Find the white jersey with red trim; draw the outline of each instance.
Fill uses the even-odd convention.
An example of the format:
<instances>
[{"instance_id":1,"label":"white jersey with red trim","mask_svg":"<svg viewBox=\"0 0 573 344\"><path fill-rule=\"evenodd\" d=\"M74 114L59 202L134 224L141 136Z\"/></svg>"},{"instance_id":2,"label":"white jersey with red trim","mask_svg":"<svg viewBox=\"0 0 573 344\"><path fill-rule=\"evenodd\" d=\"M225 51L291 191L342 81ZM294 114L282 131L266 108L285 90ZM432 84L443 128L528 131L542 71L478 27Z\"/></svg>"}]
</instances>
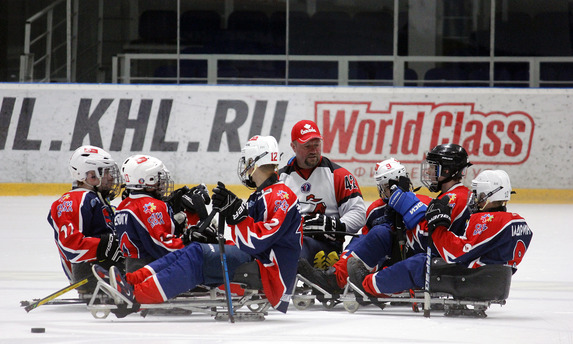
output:
<instances>
[{"instance_id":1,"label":"white jersey with red trim","mask_svg":"<svg viewBox=\"0 0 573 344\"><path fill-rule=\"evenodd\" d=\"M130 258L147 258L151 257L155 259L159 258L170 252L184 247L183 240L175 235L175 226L172 217L172 211L168 204L162 201L145 194L132 194L121 202L117 209L115 220L115 227L120 242L120 246L124 256Z\"/></svg>"},{"instance_id":2,"label":"white jersey with red trim","mask_svg":"<svg viewBox=\"0 0 573 344\"><path fill-rule=\"evenodd\" d=\"M279 171L280 175L279 179L295 192L301 205L301 214L307 214L321 213L331 217L338 218L346 225L346 232L357 233L366 224L366 207L356 178L347 170L323 156L320 163L310 174L307 178L303 177L296 166L296 158L291 159L288 164Z\"/></svg>"}]
</instances>

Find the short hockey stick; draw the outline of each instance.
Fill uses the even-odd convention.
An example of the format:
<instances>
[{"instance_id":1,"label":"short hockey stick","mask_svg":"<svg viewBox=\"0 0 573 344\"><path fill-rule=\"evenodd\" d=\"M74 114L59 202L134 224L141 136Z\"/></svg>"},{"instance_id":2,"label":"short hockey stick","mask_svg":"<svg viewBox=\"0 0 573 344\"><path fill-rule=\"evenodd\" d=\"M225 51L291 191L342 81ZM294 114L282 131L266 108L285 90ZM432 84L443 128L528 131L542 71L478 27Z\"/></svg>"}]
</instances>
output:
<instances>
[{"instance_id":1,"label":"short hockey stick","mask_svg":"<svg viewBox=\"0 0 573 344\"><path fill-rule=\"evenodd\" d=\"M30 304L25 307L26 313L62 295L83 285L91 281L95 276L89 276L84 279L77 282L59 290L51 294L50 295Z\"/></svg>"},{"instance_id":2,"label":"short hockey stick","mask_svg":"<svg viewBox=\"0 0 573 344\"><path fill-rule=\"evenodd\" d=\"M218 233L218 240L220 252L221 263L224 281L225 289L225 294L229 316L229 320L231 323L235 323L234 316L234 312L232 303L230 285L230 281L225 251L225 240L224 236L225 224L225 217L219 214Z\"/></svg>"},{"instance_id":3,"label":"short hockey stick","mask_svg":"<svg viewBox=\"0 0 573 344\"><path fill-rule=\"evenodd\" d=\"M431 258L431 253L432 239L430 234L428 233L427 251L426 262L425 280L424 291L424 317L430 317L431 307L430 284L430 269L432 257Z\"/></svg>"}]
</instances>

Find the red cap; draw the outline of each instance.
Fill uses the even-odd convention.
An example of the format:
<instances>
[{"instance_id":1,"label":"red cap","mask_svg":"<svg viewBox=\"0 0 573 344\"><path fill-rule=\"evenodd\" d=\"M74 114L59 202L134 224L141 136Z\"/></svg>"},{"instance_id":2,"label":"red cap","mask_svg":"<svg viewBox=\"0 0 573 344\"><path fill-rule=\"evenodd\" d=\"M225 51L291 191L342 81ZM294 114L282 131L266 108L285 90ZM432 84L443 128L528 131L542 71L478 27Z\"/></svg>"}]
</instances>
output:
<instances>
[{"instance_id":1,"label":"red cap","mask_svg":"<svg viewBox=\"0 0 573 344\"><path fill-rule=\"evenodd\" d=\"M292 142L296 141L302 144L307 142L312 139L317 138L322 139L322 137L316 123L310 120L301 120L294 125L291 132L291 140Z\"/></svg>"}]
</instances>

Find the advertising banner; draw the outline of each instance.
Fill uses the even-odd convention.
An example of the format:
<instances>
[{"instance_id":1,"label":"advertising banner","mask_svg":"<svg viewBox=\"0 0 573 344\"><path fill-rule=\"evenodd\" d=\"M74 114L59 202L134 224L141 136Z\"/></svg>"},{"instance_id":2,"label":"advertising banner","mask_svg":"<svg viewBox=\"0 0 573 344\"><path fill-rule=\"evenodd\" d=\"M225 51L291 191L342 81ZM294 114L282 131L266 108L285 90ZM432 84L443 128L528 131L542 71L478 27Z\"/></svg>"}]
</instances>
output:
<instances>
[{"instance_id":1,"label":"advertising banner","mask_svg":"<svg viewBox=\"0 0 573 344\"><path fill-rule=\"evenodd\" d=\"M99 146L108 151L119 164L131 154L149 154L162 159L178 184L215 183L219 180L231 184L239 184L236 169L241 147L253 135L273 135L284 153L281 167L294 155L290 146L292 126L301 119L315 120L323 135L323 154L353 172L362 186L374 186L373 174L375 163L393 156L407 166L415 185L420 185L420 164L426 152L437 144L456 143L466 147L473 165L468 172L468 178L473 178L483 169L504 169L509 173L514 188L539 189L573 189L573 116L570 112L572 89L427 88L199 86L36 84L1 84L0 103L0 183L68 183L67 163L72 151L84 144Z\"/></svg>"}]
</instances>

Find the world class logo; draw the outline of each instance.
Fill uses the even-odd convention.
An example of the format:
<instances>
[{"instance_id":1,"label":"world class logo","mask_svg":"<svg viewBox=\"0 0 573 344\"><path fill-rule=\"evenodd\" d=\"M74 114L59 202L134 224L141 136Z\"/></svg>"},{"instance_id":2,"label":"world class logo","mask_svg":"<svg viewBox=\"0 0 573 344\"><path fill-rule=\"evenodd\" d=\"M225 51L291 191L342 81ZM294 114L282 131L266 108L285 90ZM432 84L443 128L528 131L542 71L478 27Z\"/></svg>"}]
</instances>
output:
<instances>
[{"instance_id":1,"label":"world class logo","mask_svg":"<svg viewBox=\"0 0 573 344\"><path fill-rule=\"evenodd\" d=\"M467 151L473 164L521 164L529 158L535 125L532 117L524 111L502 111L480 112L475 110L475 103L390 103L387 109L376 110L371 108L371 102L324 102L316 101L315 106L315 120L324 137L323 153L338 162L377 162L392 156L404 163L419 163L424 157L424 153L439 144L454 143L462 145Z\"/></svg>"}]
</instances>

